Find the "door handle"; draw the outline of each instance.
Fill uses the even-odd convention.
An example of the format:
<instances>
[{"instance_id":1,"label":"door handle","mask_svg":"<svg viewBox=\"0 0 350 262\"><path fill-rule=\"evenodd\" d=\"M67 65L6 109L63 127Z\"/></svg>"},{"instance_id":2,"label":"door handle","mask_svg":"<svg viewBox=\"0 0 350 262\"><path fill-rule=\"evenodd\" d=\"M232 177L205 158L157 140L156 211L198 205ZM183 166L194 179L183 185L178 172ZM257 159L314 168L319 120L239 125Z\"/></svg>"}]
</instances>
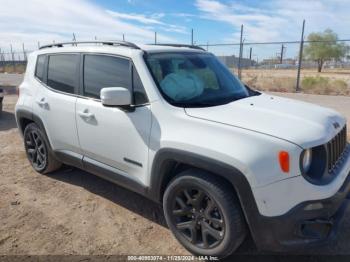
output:
<instances>
[{"instance_id":1,"label":"door handle","mask_svg":"<svg viewBox=\"0 0 350 262\"><path fill-rule=\"evenodd\" d=\"M41 97L41 99L36 101L37 104L41 107L48 107L49 104L48 103L45 98L44 96L42 99Z\"/></svg>"},{"instance_id":2,"label":"door handle","mask_svg":"<svg viewBox=\"0 0 350 262\"><path fill-rule=\"evenodd\" d=\"M90 119L94 118L94 114L89 112L86 108L84 111L79 111L78 114L80 116L83 118Z\"/></svg>"}]
</instances>

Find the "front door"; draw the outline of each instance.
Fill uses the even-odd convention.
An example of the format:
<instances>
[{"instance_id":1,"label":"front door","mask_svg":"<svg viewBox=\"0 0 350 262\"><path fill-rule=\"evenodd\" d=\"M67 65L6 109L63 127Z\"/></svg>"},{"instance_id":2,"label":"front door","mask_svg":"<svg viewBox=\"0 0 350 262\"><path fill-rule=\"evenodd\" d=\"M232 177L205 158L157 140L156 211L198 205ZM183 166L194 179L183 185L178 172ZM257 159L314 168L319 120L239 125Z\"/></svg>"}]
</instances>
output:
<instances>
[{"instance_id":1,"label":"front door","mask_svg":"<svg viewBox=\"0 0 350 262\"><path fill-rule=\"evenodd\" d=\"M99 99L100 90L104 87L126 87L133 93L133 80L137 73L133 74L133 69L132 62L127 59L114 56L102 55L91 55L85 54L83 61L83 71L82 95L85 98L78 98L76 106L76 116L79 140L84 157L84 161L87 161L116 169L119 174L125 175L138 182L145 184L148 165L148 144L151 127L151 113L150 106L146 102L146 95L142 105L136 106L134 111L129 111L115 107L107 107L103 106Z\"/></svg>"}]
</instances>

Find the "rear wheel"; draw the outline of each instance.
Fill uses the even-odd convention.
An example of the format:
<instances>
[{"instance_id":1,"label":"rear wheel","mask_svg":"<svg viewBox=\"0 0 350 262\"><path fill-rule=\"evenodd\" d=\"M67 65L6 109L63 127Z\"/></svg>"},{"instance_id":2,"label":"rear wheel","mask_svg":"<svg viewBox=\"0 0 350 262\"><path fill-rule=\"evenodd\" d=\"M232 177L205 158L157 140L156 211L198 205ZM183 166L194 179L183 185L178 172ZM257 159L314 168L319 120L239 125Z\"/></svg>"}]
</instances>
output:
<instances>
[{"instance_id":1,"label":"rear wheel","mask_svg":"<svg viewBox=\"0 0 350 262\"><path fill-rule=\"evenodd\" d=\"M198 255L208 255L224 257L234 252L244 240L246 233L246 228L244 219L239 202L232 189L223 181L209 174L199 170L192 169L183 172L176 177L171 181L164 194L163 203L165 215L168 225L172 232L182 245L192 253Z\"/></svg>"},{"instance_id":2,"label":"rear wheel","mask_svg":"<svg viewBox=\"0 0 350 262\"><path fill-rule=\"evenodd\" d=\"M42 173L48 173L56 170L61 167L61 163L57 160L55 158L50 148L47 140L44 134L40 129L35 123L31 123L26 126L24 133L24 141L27 157L30 162L32 166L37 172Z\"/></svg>"}]
</instances>

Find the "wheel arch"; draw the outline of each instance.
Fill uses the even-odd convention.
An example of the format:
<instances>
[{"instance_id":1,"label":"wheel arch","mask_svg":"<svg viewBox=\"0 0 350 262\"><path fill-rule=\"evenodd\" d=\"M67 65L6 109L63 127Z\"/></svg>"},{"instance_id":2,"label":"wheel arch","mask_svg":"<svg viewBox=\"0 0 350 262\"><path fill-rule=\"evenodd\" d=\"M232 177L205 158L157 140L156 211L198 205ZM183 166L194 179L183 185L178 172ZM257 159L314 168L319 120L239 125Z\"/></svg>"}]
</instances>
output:
<instances>
[{"instance_id":1,"label":"wheel arch","mask_svg":"<svg viewBox=\"0 0 350 262\"><path fill-rule=\"evenodd\" d=\"M151 173L151 181L149 190L150 197L161 204L162 200L163 194L167 185L176 174L187 168L197 168L218 176L225 181L227 181L232 187L239 200L240 204L253 239L257 242L258 234L260 226L259 219L260 215L252 190L248 181L244 174L236 168L220 161L190 152L177 149L163 148L158 151L154 158Z\"/></svg>"},{"instance_id":2,"label":"wheel arch","mask_svg":"<svg viewBox=\"0 0 350 262\"><path fill-rule=\"evenodd\" d=\"M43 131L46 138L49 143L50 148L51 147L51 143L49 139L44 125L43 122L40 117L35 114L34 113L24 109L17 109L15 115L16 113L16 116L17 124L22 136L23 136L25 128L28 124L33 123L37 124L42 131Z\"/></svg>"},{"instance_id":3,"label":"wheel arch","mask_svg":"<svg viewBox=\"0 0 350 262\"><path fill-rule=\"evenodd\" d=\"M151 172L151 178L150 189L154 199L161 203L162 197L166 186L175 175L187 168L195 168L203 170L218 176L228 181L233 187L238 195L242 187L248 187L250 192L251 191L249 183L243 173L236 168L220 161L190 152L182 150L169 148L163 148L158 151L154 157Z\"/></svg>"}]
</instances>

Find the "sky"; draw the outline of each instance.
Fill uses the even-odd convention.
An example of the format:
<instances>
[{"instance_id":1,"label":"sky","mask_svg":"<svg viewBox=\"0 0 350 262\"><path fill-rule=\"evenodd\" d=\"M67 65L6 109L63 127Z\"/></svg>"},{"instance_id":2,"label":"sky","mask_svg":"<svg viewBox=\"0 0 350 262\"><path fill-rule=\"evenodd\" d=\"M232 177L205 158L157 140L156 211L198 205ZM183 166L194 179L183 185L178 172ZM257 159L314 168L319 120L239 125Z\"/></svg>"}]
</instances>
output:
<instances>
[{"instance_id":1,"label":"sky","mask_svg":"<svg viewBox=\"0 0 350 262\"><path fill-rule=\"evenodd\" d=\"M77 40L94 40L94 38L108 40L121 40L124 33L125 40L140 43L153 43L155 30L157 34L157 41L163 43L191 43L191 29L194 29L194 40L196 44L229 43L239 43L240 27L244 25L244 42L287 41L300 39L302 20L306 20L306 33L323 31L328 28L333 29L341 39L350 39L350 0L192 0L49 0L0 0L0 48L7 51L11 42L15 50L22 49L22 42L28 50L34 49L40 44L71 40L74 32ZM277 47L271 49L271 55L276 51ZM224 52L231 52L226 48ZM238 52L232 48L233 53Z\"/></svg>"}]
</instances>

